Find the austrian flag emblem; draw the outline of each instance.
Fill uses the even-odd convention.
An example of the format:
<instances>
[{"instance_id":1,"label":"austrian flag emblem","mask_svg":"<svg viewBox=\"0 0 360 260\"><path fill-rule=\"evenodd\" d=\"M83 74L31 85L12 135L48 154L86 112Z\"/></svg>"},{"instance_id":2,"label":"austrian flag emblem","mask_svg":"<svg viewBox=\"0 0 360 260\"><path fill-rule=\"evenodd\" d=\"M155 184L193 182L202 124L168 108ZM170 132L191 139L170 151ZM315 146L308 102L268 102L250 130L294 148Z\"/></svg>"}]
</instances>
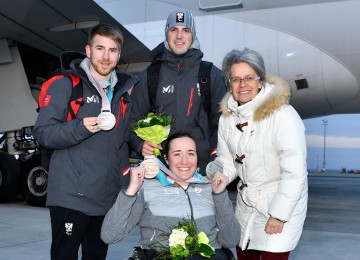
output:
<instances>
[{"instance_id":1,"label":"austrian flag emblem","mask_svg":"<svg viewBox=\"0 0 360 260\"><path fill-rule=\"evenodd\" d=\"M45 107L49 105L51 99L51 95L46 95L43 102L43 106L45 106Z\"/></svg>"}]
</instances>

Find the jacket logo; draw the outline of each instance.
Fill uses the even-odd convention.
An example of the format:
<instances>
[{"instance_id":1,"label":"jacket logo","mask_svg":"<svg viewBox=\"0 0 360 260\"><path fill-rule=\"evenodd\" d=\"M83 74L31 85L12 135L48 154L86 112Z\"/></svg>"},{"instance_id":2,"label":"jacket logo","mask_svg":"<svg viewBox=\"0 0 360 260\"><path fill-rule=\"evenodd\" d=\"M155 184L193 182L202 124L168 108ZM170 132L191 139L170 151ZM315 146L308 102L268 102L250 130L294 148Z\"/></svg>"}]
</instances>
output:
<instances>
[{"instance_id":1,"label":"jacket logo","mask_svg":"<svg viewBox=\"0 0 360 260\"><path fill-rule=\"evenodd\" d=\"M89 103L100 103L99 97L95 95L94 95L90 97L86 97L86 102Z\"/></svg>"},{"instance_id":2,"label":"jacket logo","mask_svg":"<svg viewBox=\"0 0 360 260\"><path fill-rule=\"evenodd\" d=\"M170 187L172 186L168 187L164 187L164 193L167 194L180 194L180 192L178 188L174 187Z\"/></svg>"},{"instance_id":3,"label":"jacket logo","mask_svg":"<svg viewBox=\"0 0 360 260\"><path fill-rule=\"evenodd\" d=\"M174 91L174 85L168 85L170 86L164 87L162 89L162 93L173 93Z\"/></svg>"},{"instance_id":4,"label":"jacket logo","mask_svg":"<svg viewBox=\"0 0 360 260\"><path fill-rule=\"evenodd\" d=\"M68 235L72 235L72 233L73 223L65 223L65 228L67 236Z\"/></svg>"}]
</instances>

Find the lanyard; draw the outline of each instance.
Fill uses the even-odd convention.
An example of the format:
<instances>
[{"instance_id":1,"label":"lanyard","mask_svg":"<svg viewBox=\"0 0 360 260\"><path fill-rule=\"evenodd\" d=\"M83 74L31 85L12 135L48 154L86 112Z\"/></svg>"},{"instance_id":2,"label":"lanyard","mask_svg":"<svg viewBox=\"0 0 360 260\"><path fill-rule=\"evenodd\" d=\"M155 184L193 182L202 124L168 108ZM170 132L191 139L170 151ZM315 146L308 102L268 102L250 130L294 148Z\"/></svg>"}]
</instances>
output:
<instances>
[{"instance_id":1,"label":"lanyard","mask_svg":"<svg viewBox=\"0 0 360 260\"><path fill-rule=\"evenodd\" d=\"M106 111L111 112L110 100L112 99L113 90L112 89L112 81L110 77L110 84L107 95L104 90L100 85L96 79L91 75L94 81L95 82L102 99L102 107L101 111Z\"/></svg>"},{"instance_id":2,"label":"lanyard","mask_svg":"<svg viewBox=\"0 0 360 260\"><path fill-rule=\"evenodd\" d=\"M110 86L108 87L107 96L109 102L111 102L113 95L112 81L112 77L110 75Z\"/></svg>"}]
</instances>

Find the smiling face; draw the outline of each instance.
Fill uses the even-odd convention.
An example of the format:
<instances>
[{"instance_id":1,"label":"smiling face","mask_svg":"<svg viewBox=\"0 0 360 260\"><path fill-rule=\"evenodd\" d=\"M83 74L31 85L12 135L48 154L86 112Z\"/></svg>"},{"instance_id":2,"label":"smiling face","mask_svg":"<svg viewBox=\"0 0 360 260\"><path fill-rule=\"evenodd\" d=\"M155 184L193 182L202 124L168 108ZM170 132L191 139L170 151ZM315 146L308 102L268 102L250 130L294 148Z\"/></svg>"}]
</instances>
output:
<instances>
[{"instance_id":1,"label":"smiling face","mask_svg":"<svg viewBox=\"0 0 360 260\"><path fill-rule=\"evenodd\" d=\"M242 63L233 64L231 67L229 77L230 78L229 83L230 89L232 93L233 98L241 105L246 103L252 100L258 93L259 89L261 89L262 83L259 78L255 70L251 66L246 63L242 62Z\"/></svg>"},{"instance_id":2,"label":"smiling face","mask_svg":"<svg viewBox=\"0 0 360 260\"><path fill-rule=\"evenodd\" d=\"M186 137L181 137L179 138L173 139L169 145L169 149L168 153L166 157L166 161L169 166L170 170L178 177L184 181L192 177L197 167L197 160L196 145L193 139ZM182 185L186 184L186 182L178 184Z\"/></svg>"},{"instance_id":3,"label":"smiling face","mask_svg":"<svg viewBox=\"0 0 360 260\"><path fill-rule=\"evenodd\" d=\"M173 53L178 54L176 55L181 55L187 52L190 47L192 43L192 34L191 29L184 26L174 26L168 29L167 39L169 46Z\"/></svg>"},{"instance_id":4,"label":"smiling face","mask_svg":"<svg viewBox=\"0 0 360 260\"><path fill-rule=\"evenodd\" d=\"M95 35L92 41L91 46L89 45L86 46L86 54L90 61L90 69L93 75L97 80L108 79L111 73L116 66L120 58L120 53L119 44L110 38L99 35Z\"/></svg>"}]
</instances>

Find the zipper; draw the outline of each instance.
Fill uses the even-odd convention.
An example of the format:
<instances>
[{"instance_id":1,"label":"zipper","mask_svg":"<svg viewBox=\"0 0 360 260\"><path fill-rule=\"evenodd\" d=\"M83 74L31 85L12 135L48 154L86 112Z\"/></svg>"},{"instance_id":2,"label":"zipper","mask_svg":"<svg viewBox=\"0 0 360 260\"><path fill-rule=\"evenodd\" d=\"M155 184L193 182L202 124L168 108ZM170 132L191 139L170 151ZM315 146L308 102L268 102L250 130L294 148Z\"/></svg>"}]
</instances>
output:
<instances>
[{"instance_id":1,"label":"zipper","mask_svg":"<svg viewBox=\"0 0 360 260\"><path fill-rule=\"evenodd\" d=\"M185 189L181 186L180 186L183 190L188 200L190 208L191 214L191 219L194 219L193 207L192 206L191 200L188 193L188 189L190 185L190 183L186 189Z\"/></svg>"}]
</instances>

